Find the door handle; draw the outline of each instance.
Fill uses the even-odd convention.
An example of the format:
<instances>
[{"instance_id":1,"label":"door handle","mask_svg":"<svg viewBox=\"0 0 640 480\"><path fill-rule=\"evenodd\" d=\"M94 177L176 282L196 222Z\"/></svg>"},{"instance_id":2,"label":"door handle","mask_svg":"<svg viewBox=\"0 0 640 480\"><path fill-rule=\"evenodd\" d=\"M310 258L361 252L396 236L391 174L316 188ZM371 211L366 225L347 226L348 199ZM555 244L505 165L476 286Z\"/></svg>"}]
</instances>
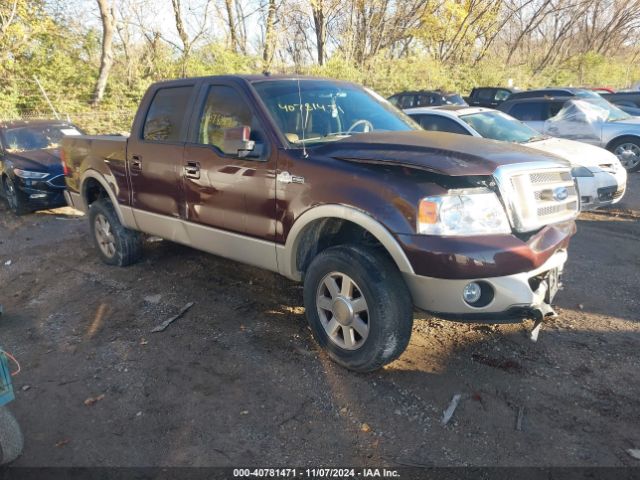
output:
<instances>
[{"instance_id":1,"label":"door handle","mask_svg":"<svg viewBox=\"0 0 640 480\"><path fill-rule=\"evenodd\" d=\"M139 155L132 155L131 168L132 170L141 171L142 169L142 157Z\"/></svg>"},{"instance_id":2,"label":"door handle","mask_svg":"<svg viewBox=\"0 0 640 480\"><path fill-rule=\"evenodd\" d=\"M188 161L184 168L185 176L189 178L199 179L200 177L200 165L198 162Z\"/></svg>"}]
</instances>

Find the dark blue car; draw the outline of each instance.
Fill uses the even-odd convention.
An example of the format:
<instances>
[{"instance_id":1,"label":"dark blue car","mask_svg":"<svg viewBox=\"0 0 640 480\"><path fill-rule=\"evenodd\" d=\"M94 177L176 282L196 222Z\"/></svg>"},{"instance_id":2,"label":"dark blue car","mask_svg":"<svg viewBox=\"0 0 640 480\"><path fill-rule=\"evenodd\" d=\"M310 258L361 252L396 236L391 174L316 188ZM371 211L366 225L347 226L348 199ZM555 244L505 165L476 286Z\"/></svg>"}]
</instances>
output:
<instances>
[{"instance_id":1,"label":"dark blue car","mask_svg":"<svg viewBox=\"0 0 640 480\"><path fill-rule=\"evenodd\" d=\"M82 132L71 124L58 120L19 121L0 123L0 194L6 198L10 208L15 214L19 215L42 209L54 208L66 205L63 193L65 188L65 178L59 152L59 146L64 135L77 135Z\"/></svg>"}]
</instances>

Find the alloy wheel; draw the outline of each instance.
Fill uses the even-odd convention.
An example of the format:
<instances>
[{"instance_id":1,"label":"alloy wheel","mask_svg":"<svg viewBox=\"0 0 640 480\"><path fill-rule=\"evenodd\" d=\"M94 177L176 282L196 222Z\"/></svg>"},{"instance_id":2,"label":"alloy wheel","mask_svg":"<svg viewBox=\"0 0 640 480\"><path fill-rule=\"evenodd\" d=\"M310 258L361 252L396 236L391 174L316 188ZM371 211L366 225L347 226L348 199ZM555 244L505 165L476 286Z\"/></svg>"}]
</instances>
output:
<instances>
[{"instance_id":1,"label":"alloy wheel","mask_svg":"<svg viewBox=\"0 0 640 480\"><path fill-rule=\"evenodd\" d=\"M362 291L352 278L341 272L331 272L322 279L318 288L316 301L317 309L322 325L329 339L338 346L346 350L357 350L365 343L370 331L370 320L367 302Z\"/></svg>"},{"instance_id":2,"label":"alloy wheel","mask_svg":"<svg viewBox=\"0 0 640 480\"><path fill-rule=\"evenodd\" d=\"M111 226L104 214L98 213L95 218L94 223L95 234L98 245L104 255L110 258L114 256L116 251L115 238L112 232Z\"/></svg>"},{"instance_id":3,"label":"alloy wheel","mask_svg":"<svg viewBox=\"0 0 640 480\"><path fill-rule=\"evenodd\" d=\"M12 180L6 177L5 182L5 192L7 201L11 209L16 210L18 206L18 200L16 191Z\"/></svg>"},{"instance_id":4,"label":"alloy wheel","mask_svg":"<svg viewBox=\"0 0 640 480\"><path fill-rule=\"evenodd\" d=\"M628 170L636 167L640 162L640 146L636 145L637 144L631 142L627 142L619 145L615 150L614 153L619 159L623 166Z\"/></svg>"}]
</instances>

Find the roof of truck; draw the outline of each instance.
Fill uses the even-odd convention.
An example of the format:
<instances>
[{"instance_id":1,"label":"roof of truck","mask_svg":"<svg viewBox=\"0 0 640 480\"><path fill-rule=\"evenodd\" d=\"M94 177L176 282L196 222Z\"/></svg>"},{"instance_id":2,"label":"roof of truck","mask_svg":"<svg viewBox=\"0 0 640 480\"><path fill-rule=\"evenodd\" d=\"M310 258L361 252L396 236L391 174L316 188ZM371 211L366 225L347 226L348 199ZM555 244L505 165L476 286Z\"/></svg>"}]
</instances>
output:
<instances>
[{"instance_id":1,"label":"roof of truck","mask_svg":"<svg viewBox=\"0 0 640 480\"><path fill-rule=\"evenodd\" d=\"M194 77L189 77L177 79L166 80L155 82L155 84L161 84L182 83L190 81L212 80L216 79L221 80L243 80L252 83L260 81L279 80L317 80L330 81L336 83L354 83L346 81L323 77L289 74L280 74L276 75L266 74L232 74L228 75L218 75Z\"/></svg>"}]
</instances>

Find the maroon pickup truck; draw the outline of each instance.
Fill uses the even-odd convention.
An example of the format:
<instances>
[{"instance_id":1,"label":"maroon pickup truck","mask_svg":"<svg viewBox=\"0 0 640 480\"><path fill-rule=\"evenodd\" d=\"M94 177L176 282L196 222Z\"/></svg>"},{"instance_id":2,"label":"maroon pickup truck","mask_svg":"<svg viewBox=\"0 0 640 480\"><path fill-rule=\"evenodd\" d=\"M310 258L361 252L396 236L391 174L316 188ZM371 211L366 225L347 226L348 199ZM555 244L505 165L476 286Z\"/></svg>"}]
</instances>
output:
<instances>
[{"instance_id":1,"label":"maroon pickup truck","mask_svg":"<svg viewBox=\"0 0 640 480\"><path fill-rule=\"evenodd\" d=\"M579 205L569 165L555 157L518 146L454 134L425 132L373 91L348 83L324 79L260 76L223 76L177 80L152 85L142 100L129 137L68 136L63 142L68 202L89 214L91 230L100 256L108 264L124 266L136 261L142 253L143 232L278 273L304 283L304 306L316 341L341 365L360 372L376 369L398 357L407 346L411 332L414 306L445 318L494 322L527 318L540 319L553 313L550 304L557 289Z\"/></svg>"}]
</instances>

